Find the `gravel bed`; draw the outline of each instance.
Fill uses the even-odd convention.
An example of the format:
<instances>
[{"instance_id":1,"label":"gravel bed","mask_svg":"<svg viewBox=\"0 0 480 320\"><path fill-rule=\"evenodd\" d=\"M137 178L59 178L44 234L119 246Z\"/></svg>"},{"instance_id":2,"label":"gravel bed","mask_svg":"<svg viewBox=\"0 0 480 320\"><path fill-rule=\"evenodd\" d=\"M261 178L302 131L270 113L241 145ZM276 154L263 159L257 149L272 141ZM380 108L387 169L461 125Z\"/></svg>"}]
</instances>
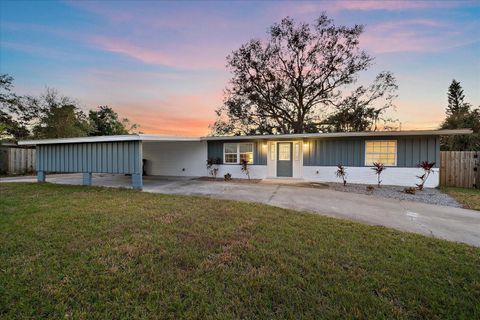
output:
<instances>
[{"instance_id":1,"label":"gravel bed","mask_svg":"<svg viewBox=\"0 0 480 320\"><path fill-rule=\"evenodd\" d=\"M431 204L455 207L462 207L462 205L453 198L437 189L431 188L427 188L422 191L417 190L415 194L408 194L404 192L405 187L398 186L382 185L380 188L376 186L372 191L367 190L367 185L361 184L348 184L344 187L342 183L321 183L326 188L338 191L355 193L378 196L388 198L393 198L401 200L416 201Z\"/></svg>"}]
</instances>

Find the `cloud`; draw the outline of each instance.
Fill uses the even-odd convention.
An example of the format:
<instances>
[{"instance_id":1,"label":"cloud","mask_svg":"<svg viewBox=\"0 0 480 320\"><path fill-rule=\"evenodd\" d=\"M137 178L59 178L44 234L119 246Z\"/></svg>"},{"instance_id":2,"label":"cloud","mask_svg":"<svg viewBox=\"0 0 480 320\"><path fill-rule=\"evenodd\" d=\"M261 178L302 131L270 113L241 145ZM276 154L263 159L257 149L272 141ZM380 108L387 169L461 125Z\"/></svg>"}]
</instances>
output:
<instances>
[{"instance_id":1,"label":"cloud","mask_svg":"<svg viewBox=\"0 0 480 320\"><path fill-rule=\"evenodd\" d=\"M409 19L405 20L389 21L368 25L364 34L362 34L360 43L368 49L378 54L401 52L415 52L419 53L426 52L441 52L453 48L468 45L480 41L480 36L474 35L476 27L473 25L465 25L457 31L448 23L443 21L428 19Z\"/></svg>"}]
</instances>

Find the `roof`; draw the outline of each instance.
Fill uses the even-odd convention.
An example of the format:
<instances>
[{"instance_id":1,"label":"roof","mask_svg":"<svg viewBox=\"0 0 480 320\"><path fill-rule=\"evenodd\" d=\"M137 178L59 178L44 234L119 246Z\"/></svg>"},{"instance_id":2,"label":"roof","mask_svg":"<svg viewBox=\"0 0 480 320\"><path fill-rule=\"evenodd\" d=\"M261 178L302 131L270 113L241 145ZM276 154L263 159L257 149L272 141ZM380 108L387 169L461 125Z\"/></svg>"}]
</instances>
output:
<instances>
[{"instance_id":1,"label":"roof","mask_svg":"<svg viewBox=\"0 0 480 320\"><path fill-rule=\"evenodd\" d=\"M17 145L30 145L53 144L100 142L125 141L165 142L200 141L233 140L258 140L281 139L297 139L320 138L355 137L399 136L422 136L431 135L435 136L452 135L459 135L470 134L474 131L470 129L456 129L452 130L419 130L397 131L381 131L359 132L320 133L289 134L267 135L224 136L192 137L183 137L139 134L125 135L99 136L54 139L32 140L27 140L19 141Z\"/></svg>"},{"instance_id":2,"label":"roof","mask_svg":"<svg viewBox=\"0 0 480 320\"><path fill-rule=\"evenodd\" d=\"M326 133L315 133L293 134L267 135L233 136L218 136L202 137L201 139L206 141L225 140L248 140L257 139L261 140L276 139L296 139L319 138L328 138L351 137L366 137L389 136L425 136L429 135L433 136L458 135L470 134L474 131L470 129L460 129L448 130L419 130L397 131L379 131L357 132L348 132Z\"/></svg>"},{"instance_id":3,"label":"roof","mask_svg":"<svg viewBox=\"0 0 480 320\"><path fill-rule=\"evenodd\" d=\"M17 145L30 145L53 144L79 143L96 142L102 142L125 141L169 141L173 142L184 141L200 141L200 137L186 137L166 136L156 135L134 134L129 135L123 135L101 136L80 137L68 138L49 139L31 140L27 140L19 141Z\"/></svg>"}]
</instances>

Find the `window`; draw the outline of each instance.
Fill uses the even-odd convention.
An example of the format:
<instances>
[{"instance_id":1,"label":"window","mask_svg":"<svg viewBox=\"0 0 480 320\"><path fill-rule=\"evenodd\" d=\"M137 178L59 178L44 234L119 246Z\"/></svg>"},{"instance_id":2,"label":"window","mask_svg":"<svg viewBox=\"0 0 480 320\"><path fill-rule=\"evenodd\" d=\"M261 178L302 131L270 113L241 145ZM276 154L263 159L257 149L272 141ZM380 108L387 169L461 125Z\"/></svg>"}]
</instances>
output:
<instances>
[{"instance_id":1,"label":"window","mask_svg":"<svg viewBox=\"0 0 480 320\"><path fill-rule=\"evenodd\" d=\"M271 160L275 160L276 156L276 145L275 143L271 143L270 146L270 158Z\"/></svg>"},{"instance_id":2,"label":"window","mask_svg":"<svg viewBox=\"0 0 480 320\"><path fill-rule=\"evenodd\" d=\"M279 151L278 160L283 161L290 161L291 152L290 149L290 143L279 143L278 146L279 149L277 150Z\"/></svg>"},{"instance_id":3,"label":"window","mask_svg":"<svg viewBox=\"0 0 480 320\"><path fill-rule=\"evenodd\" d=\"M225 144L224 145L224 162L227 163L238 163L238 159L237 150L238 145L234 143L227 143Z\"/></svg>"},{"instance_id":4,"label":"window","mask_svg":"<svg viewBox=\"0 0 480 320\"><path fill-rule=\"evenodd\" d=\"M239 164L241 160L247 160L251 165L253 162L253 143L224 143L224 163L229 164Z\"/></svg>"},{"instance_id":5,"label":"window","mask_svg":"<svg viewBox=\"0 0 480 320\"><path fill-rule=\"evenodd\" d=\"M387 141L378 141L366 141L365 165L369 166L373 165L374 162L378 162L382 163L387 166L396 166L397 143L395 140Z\"/></svg>"},{"instance_id":6,"label":"window","mask_svg":"<svg viewBox=\"0 0 480 320\"><path fill-rule=\"evenodd\" d=\"M239 144L239 148L240 160L246 160L249 164L253 163L253 144L249 143L242 143L244 144Z\"/></svg>"}]
</instances>

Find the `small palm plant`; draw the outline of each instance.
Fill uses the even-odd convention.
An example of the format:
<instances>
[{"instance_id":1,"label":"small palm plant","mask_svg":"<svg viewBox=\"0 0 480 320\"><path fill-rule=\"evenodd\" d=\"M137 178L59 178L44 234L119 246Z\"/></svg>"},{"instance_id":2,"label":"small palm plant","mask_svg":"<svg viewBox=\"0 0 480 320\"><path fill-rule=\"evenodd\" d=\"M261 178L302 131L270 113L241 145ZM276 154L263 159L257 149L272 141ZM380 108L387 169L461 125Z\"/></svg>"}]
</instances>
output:
<instances>
[{"instance_id":1,"label":"small palm plant","mask_svg":"<svg viewBox=\"0 0 480 320\"><path fill-rule=\"evenodd\" d=\"M206 165L208 173L215 179L216 179L218 171L219 171L218 165L222 162L221 161L219 158L209 158L207 161L207 165Z\"/></svg>"},{"instance_id":2,"label":"small palm plant","mask_svg":"<svg viewBox=\"0 0 480 320\"><path fill-rule=\"evenodd\" d=\"M241 167L241 171L245 173L247 175L248 179L249 180L250 180L250 176L248 162L246 159L241 159L240 162Z\"/></svg>"},{"instance_id":3,"label":"small palm plant","mask_svg":"<svg viewBox=\"0 0 480 320\"><path fill-rule=\"evenodd\" d=\"M374 170L377 177L378 187L380 187L382 181L381 179L381 175L384 170L386 170L386 169L383 163L377 162L375 162L374 161L372 170Z\"/></svg>"},{"instance_id":4,"label":"small palm plant","mask_svg":"<svg viewBox=\"0 0 480 320\"><path fill-rule=\"evenodd\" d=\"M337 166L336 175L337 177L342 179L344 187L347 183L346 177L347 175L346 170L342 164L338 164Z\"/></svg>"},{"instance_id":5,"label":"small palm plant","mask_svg":"<svg viewBox=\"0 0 480 320\"><path fill-rule=\"evenodd\" d=\"M433 168L435 164L435 162L422 161L418 166L420 168L425 172L421 175L417 176L418 179L420 179L420 183L416 184L418 190L422 191L427 180L431 172L432 173L433 172Z\"/></svg>"}]
</instances>

